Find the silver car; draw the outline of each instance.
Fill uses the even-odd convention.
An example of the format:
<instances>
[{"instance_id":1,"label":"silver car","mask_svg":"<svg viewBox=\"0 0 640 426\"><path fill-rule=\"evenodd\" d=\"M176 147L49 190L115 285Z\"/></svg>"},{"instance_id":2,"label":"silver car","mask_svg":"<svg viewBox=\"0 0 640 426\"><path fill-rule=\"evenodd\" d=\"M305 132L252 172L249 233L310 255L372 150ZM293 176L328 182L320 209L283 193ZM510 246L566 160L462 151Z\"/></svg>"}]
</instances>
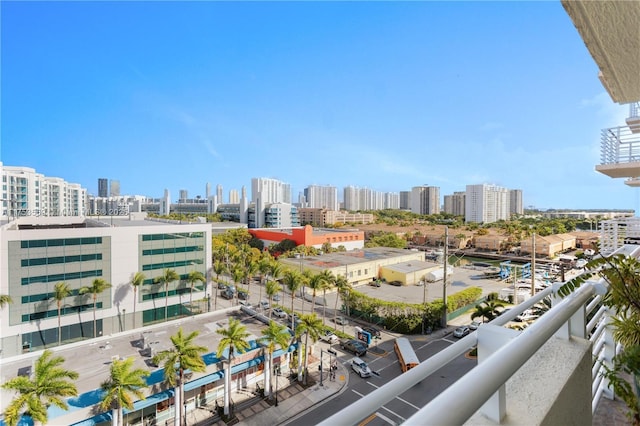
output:
<instances>
[{"instance_id":1,"label":"silver car","mask_svg":"<svg viewBox=\"0 0 640 426\"><path fill-rule=\"evenodd\" d=\"M372 372L368 365L362 360L358 357L354 357L351 361L351 367L353 371L360 375L360 377L364 378L372 376Z\"/></svg>"}]
</instances>

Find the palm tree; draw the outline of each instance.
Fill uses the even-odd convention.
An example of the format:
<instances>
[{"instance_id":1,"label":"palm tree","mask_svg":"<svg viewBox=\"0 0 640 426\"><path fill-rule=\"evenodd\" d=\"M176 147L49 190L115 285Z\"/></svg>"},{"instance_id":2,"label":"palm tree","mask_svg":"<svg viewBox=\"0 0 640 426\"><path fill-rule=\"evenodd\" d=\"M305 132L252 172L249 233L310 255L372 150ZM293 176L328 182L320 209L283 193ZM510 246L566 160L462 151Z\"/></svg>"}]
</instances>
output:
<instances>
[{"instance_id":1,"label":"palm tree","mask_svg":"<svg viewBox=\"0 0 640 426\"><path fill-rule=\"evenodd\" d=\"M243 279L245 275L245 270L239 267L235 267L232 272L232 276L233 280L236 284L237 288L235 293L236 301L237 302L238 293L240 289L239 288L239 284Z\"/></svg>"},{"instance_id":2,"label":"palm tree","mask_svg":"<svg viewBox=\"0 0 640 426\"><path fill-rule=\"evenodd\" d=\"M0 294L0 308L2 308L6 305L14 302L11 297L11 296L3 294Z\"/></svg>"},{"instance_id":3,"label":"palm tree","mask_svg":"<svg viewBox=\"0 0 640 426\"><path fill-rule=\"evenodd\" d=\"M165 269L162 275L154 279L155 283L164 285L165 293L165 321L168 320L168 295L169 291L168 288L170 283L180 279L180 276L172 269Z\"/></svg>"},{"instance_id":4,"label":"palm tree","mask_svg":"<svg viewBox=\"0 0 640 426\"><path fill-rule=\"evenodd\" d=\"M320 274L325 276L325 284L322 288L323 294L323 310L322 315L323 325L325 324L326 316L326 291L334 287L336 278L331 271L325 270Z\"/></svg>"},{"instance_id":5,"label":"palm tree","mask_svg":"<svg viewBox=\"0 0 640 426\"><path fill-rule=\"evenodd\" d=\"M59 282L55 284L52 299L56 300L58 315L58 345L62 344L61 343L61 313L62 303L66 297L71 295L72 293L70 286L64 282Z\"/></svg>"},{"instance_id":6,"label":"palm tree","mask_svg":"<svg viewBox=\"0 0 640 426\"><path fill-rule=\"evenodd\" d=\"M139 399L145 399L144 393L141 389L148 385L145 379L150 373L146 370L137 368L133 369L134 358L131 357L124 360L114 360L110 367L110 375L108 379L101 383L100 388L104 393L99 407L103 410L112 409L112 424L119 426L123 425L123 416L122 409L125 408L129 410L133 409L133 400L132 395Z\"/></svg>"},{"instance_id":7,"label":"palm tree","mask_svg":"<svg viewBox=\"0 0 640 426\"><path fill-rule=\"evenodd\" d=\"M311 313L315 313L315 301L317 294L318 290L322 290L328 285L327 281L329 277L324 273L319 273L310 276L307 283L308 287L312 289L312 304ZM324 272L330 272L325 270Z\"/></svg>"},{"instance_id":8,"label":"palm tree","mask_svg":"<svg viewBox=\"0 0 640 426\"><path fill-rule=\"evenodd\" d=\"M224 391L225 389L224 400L224 414L229 416L229 407L231 392L231 368L233 359L236 351L242 353L249 349L250 345L247 339L250 335L245 326L237 319L230 318L229 325L226 329L220 329L216 331L223 336L220 341L217 350L216 357L222 359L225 350L228 348L228 361L226 366L226 370L224 374L225 380Z\"/></svg>"},{"instance_id":9,"label":"palm tree","mask_svg":"<svg viewBox=\"0 0 640 426\"><path fill-rule=\"evenodd\" d=\"M334 324L337 317L338 311L337 307L339 298L338 296L345 295L347 291L351 288L350 284L345 276L339 275L334 279L334 285L337 291L335 304L334 309ZM344 301L344 303L348 303L348 301Z\"/></svg>"},{"instance_id":10,"label":"palm tree","mask_svg":"<svg viewBox=\"0 0 640 426\"><path fill-rule=\"evenodd\" d=\"M304 309L306 297L306 287L308 284L312 276L312 272L308 269L306 269L300 274L301 278L301 299L302 303L301 310L301 314L304 314Z\"/></svg>"},{"instance_id":11,"label":"palm tree","mask_svg":"<svg viewBox=\"0 0 640 426\"><path fill-rule=\"evenodd\" d=\"M301 333L303 332L306 334L305 341L304 374L304 385L307 385L308 367L308 360L311 350L308 345L309 337L311 337L314 344L319 339L324 327L321 320L317 317L315 313L301 315L301 321L298 327L301 328ZM302 350L298 352L301 354Z\"/></svg>"},{"instance_id":12,"label":"palm tree","mask_svg":"<svg viewBox=\"0 0 640 426\"><path fill-rule=\"evenodd\" d=\"M4 411L5 421L8 426L13 426L17 425L23 412L28 415L36 422L46 424L48 420L47 408L52 405L64 410L68 410L68 406L64 398L78 395L76 385L72 382L78 379L79 373L61 368L64 358L59 356L53 356L53 351L45 350L35 363L32 377L26 376L18 376L1 385L3 389L16 391L19 395L11 401Z\"/></svg>"},{"instance_id":13,"label":"palm tree","mask_svg":"<svg viewBox=\"0 0 640 426\"><path fill-rule=\"evenodd\" d=\"M219 282L219 278L221 274L222 274L227 270L226 267L225 263L219 260L216 260L213 265L213 270L216 275L216 282ZM218 293L217 288L212 291L215 292L214 305L214 310L217 310L217 297Z\"/></svg>"},{"instance_id":14,"label":"palm tree","mask_svg":"<svg viewBox=\"0 0 640 426\"><path fill-rule=\"evenodd\" d=\"M131 284L133 288L134 296L134 306L133 327L135 330L136 326L136 311L137 291L138 287L140 287L144 282L146 278L146 276L141 272L136 272L133 277L131 281Z\"/></svg>"},{"instance_id":15,"label":"palm tree","mask_svg":"<svg viewBox=\"0 0 640 426\"><path fill-rule=\"evenodd\" d=\"M293 315L294 309L294 302L295 292L300 288L302 281L302 277L297 271L293 270L287 270L283 275L283 283L286 287L291 293L291 312ZM291 314L291 327L292 331L295 327L294 324L294 318Z\"/></svg>"},{"instance_id":16,"label":"palm tree","mask_svg":"<svg viewBox=\"0 0 640 426\"><path fill-rule=\"evenodd\" d=\"M483 320L483 323L488 322L499 316L501 312L499 309L505 306L501 303L493 300L488 300L479 305L476 305L476 311L471 314L471 319L479 318L480 316Z\"/></svg>"},{"instance_id":17,"label":"palm tree","mask_svg":"<svg viewBox=\"0 0 640 426\"><path fill-rule=\"evenodd\" d=\"M206 284L206 279L203 273L202 273L198 271L193 271L188 274L187 281L190 285L190 308L192 309L191 304L192 306L192 294L194 286L196 282L202 282L200 283Z\"/></svg>"},{"instance_id":18,"label":"palm tree","mask_svg":"<svg viewBox=\"0 0 640 426\"><path fill-rule=\"evenodd\" d=\"M102 279L98 278L94 279L91 285L82 287L79 290L79 294L91 294L93 302L93 332L95 338L96 336L97 332L96 323L97 297L103 292L107 289L111 287L111 284Z\"/></svg>"},{"instance_id":19,"label":"palm tree","mask_svg":"<svg viewBox=\"0 0 640 426\"><path fill-rule=\"evenodd\" d=\"M281 285L276 281L272 280L268 280L265 286L265 291L267 295L269 298L269 304L270 308L272 306L273 298L275 295L279 293L282 289ZM271 319L273 309L272 308L269 312L269 319Z\"/></svg>"},{"instance_id":20,"label":"palm tree","mask_svg":"<svg viewBox=\"0 0 640 426\"><path fill-rule=\"evenodd\" d=\"M173 347L167 350L162 351L153 357L153 361L155 365L160 365L164 360L164 379L170 386L177 387L175 406L176 406L176 415L175 424L181 424L184 395L184 375L186 370L190 370L194 372L205 372L206 366L200 354L206 353L208 349L203 346L195 345L193 341L199 335L199 331L194 331L185 336L181 327L176 334L170 337Z\"/></svg>"},{"instance_id":21,"label":"palm tree","mask_svg":"<svg viewBox=\"0 0 640 426\"><path fill-rule=\"evenodd\" d=\"M259 339L262 344L264 344L268 354L268 365L265 366L264 372L265 376L264 380L265 386L265 395L271 398L272 394L272 381L271 376L274 371L273 360L273 353L278 345L283 349L287 347L291 336L287 327L274 321L270 321L268 327L262 329L262 337Z\"/></svg>"},{"instance_id":22,"label":"palm tree","mask_svg":"<svg viewBox=\"0 0 640 426\"><path fill-rule=\"evenodd\" d=\"M259 297L258 301L262 300L262 288L265 283L265 279L267 275L271 270L272 258L266 254L258 263L258 270L260 273L260 290Z\"/></svg>"}]
</instances>

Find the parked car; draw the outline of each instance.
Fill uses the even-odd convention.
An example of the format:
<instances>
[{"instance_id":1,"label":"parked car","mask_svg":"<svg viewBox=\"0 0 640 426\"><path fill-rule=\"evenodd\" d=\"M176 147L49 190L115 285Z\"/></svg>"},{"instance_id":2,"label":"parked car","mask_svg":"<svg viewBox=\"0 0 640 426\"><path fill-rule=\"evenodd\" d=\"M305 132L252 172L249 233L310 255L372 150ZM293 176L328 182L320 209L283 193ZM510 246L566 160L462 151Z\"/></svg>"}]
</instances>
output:
<instances>
[{"instance_id":1,"label":"parked car","mask_svg":"<svg viewBox=\"0 0 640 426\"><path fill-rule=\"evenodd\" d=\"M228 289L224 289L220 294L222 298L227 299L229 300L234 298L234 293L228 290Z\"/></svg>"},{"instance_id":2,"label":"parked car","mask_svg":"<svg viewBox=\"0 0 640 426\"><path fill-rule=\"evenodd\" d=\"M540 316L533 311L534 310L528 309L527 309L520 314L514 318L514 321L521 322L527 322L532 321L538 318Z\"/></svg>"},{"instance_id":3,"label":"parked car","mask_svg":"<svg viewBox=\"0 0 640 426\"><path fill-rule=\"evenodd\" d=\"M389 284L393 286L402 286L402 282L401 281L393 280L395 281L390 281Z\"/></svg>"},{"instance_id":4,"label":"parked car","mask_svg":"<svg viewBox=\"0 0 640 426\"><path fill-rule=\"evenodd\" d=\"M369 285L376 287L380 287L381 285L379 281L378 280L374 280L370 282Z\"/></svg>"},{"instance_id":5,"label":"parked car","mask_svg":"<svg viewBox=\"0 0 640 426\"><path fill-rule=\"evenodd\" d=\"M473 320L468 326L470 330L477 330L479 326L483 323L481 322Z\"/></svg>"},{"instance_id":6,"label":"parked car","mask_svg":"<svg viewBox=\"0 0 640 426\"><path fill-rule=\"evenodd\" d=\"M470 334L471 331L469 327L467 326L461 326L457 328L456 328L453 333L453 336L457 338L461 338L469 334Z\"/></svg>"},{"instance_id":7,"label":"parked car","mask_svg":"<svg viewBox=\"0 0 640 426\"><path fill-rule=\"evenodd\" d=\"M280 308L274 308L272 311L273 315L279 318L286 319L288 318L288 314L283 310Z\"/></svg>"},{"instance_id":8,"label":"parked car","mask_svg":"<svg viewBox=\"0 0 640 426\"><path fill-rule=\"evenodd\" d=\"M373 374L369 366L362 360L358 357L354 357L351 361L351 366L352 370L356 372L358 374L363 378L369 377Z\"/></svg>"},{"instance_id":9,"label":"parked car","mask_svg":"<svg viewBox=\"0 0 640 426\"><path fill-rule=\"evenodd\" d=\"M254 307L248 301L244 300L240 300L239 303L240 305L244 306L249 309L254 309Z\"/></svg>"},{"instance_id":10,"label":"parked car","mask_svg":"<svg viewBox=\"0 0 640 426\"><path fill-rule=\"evenodd\" d=\"M227 288L227 284L226 284L222 282L218 282L217 287L219 289L225 289Z\"/></svg>"},{"instance_id":11,"label":"parked car","mask_svg":"<svg viewBox=\"0 0 640 426\"><path fill-rule=\"evenodd\" d=\"M247 291L238 291L238 299L243 300L249 300L249 293L245 292Z\"/></svg>"},{"instance_id":12,"label":"parked car","mask_svg":"<svg viewBox=\"0 0 640 426\"><path fill-rule=\"evenodd\" d=\"M225 285L225 290L226 290L234 294L235 296L236 290L237 292L235 285L231 285L233 284L229 285Z\"/></svg>"},{"instance_id":13,"label":"parked car","mask_svg":"<svg viewBox=\"0 0 640 426\"><path fill-rule=\"evenodd\" d=\"M325 330L325 332L321 335L320 339L327 342L331 344L338 343L339 339L334 333L329 330Z\"/></svg>"},{"instance_id":14,"label":"parked car","mask_svg":"<svg viewBox=\"0 0 640 426\"><path fill-rule=\"evenodd\" d=\"M339 325L348 325L349 322L348 321L345 317L339 316L334 318L334 322Z\"/></svg>"},{"instance_id":15,"label":"parked car","mask_svg":"<svg viewBox=\"0 0 640 426\"><path fill-rule=\"evenodd\" d=\"M367 351L367 347L365 343L361 341L354 339L350 339L348 340L344 340L340 342L340 347L345 350L353 353L357 356L361 356L365 355Z\"/></svg>"},{"instance_id":16,"label":"parked car","mask_svg":"<svg viewBox=\"0 0 640 426\"><path fill-rule=\"evenodd\" d=\"M268 309L269 307L269 302L267 300L263 299L259 302L259 307L264 310Z\"/></svg>"},{"instance_id":17,"label":"parked car","mask_svg":"<svg viewBox=\"0 0 640 426\"><path fill-rule=\"evenodd\" d=\"M279 294L276 294L272 297L273 301L278 302L280 301L280 297Z\"/></svg>"},{"instance_id":18,"label":"parked car","mask_svg":"<svg viewBox=\"0 0 640 426\"><path fill-rule=\"evenodd\" d=\"M370 326L365 326L367 327L362 327L363 330L369 333L370 333L373 338L380 338L381 334L380 335L380 330L374 327Z\"/></svg>"}]
</instances>

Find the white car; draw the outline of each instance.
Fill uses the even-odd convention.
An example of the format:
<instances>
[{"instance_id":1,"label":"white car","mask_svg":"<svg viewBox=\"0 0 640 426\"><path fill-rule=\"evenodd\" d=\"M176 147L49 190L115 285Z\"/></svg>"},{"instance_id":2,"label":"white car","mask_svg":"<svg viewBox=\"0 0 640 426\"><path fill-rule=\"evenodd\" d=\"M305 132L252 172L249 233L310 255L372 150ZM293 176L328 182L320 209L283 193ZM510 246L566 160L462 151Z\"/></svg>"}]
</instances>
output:
<instances>
[{"instance_id":1,"label":"white car","mask_svg":"<svg viewBox=\"0 0 640 426\"><path fill-rule=\"evenodd\" d=\"M351 366L354 372L355 372L360 375L360 377L364 378L369 377L373 374L371 370L365 362L358 357L354 357L351 361Z\"/></svg>"},{"instance_id":2,"label":"white car","mask_svg":"<svg viewBox=\"0 0 640 426\"><path fill-rule=\"evenodd\" d=\"M279 318L286 319L288 318L288 314L280 308L276 308L272 310L273 315L274 315Z\"/></svg>"},{"instance_id":3,"label":"white car","mask_svg":"<svg viewBox=\"0 0 640 426\"><path fill-rule=\"evenodd\" d=\"M322 335L321 335L320 339L327 342L331 344L336 344L339 340L339 339L335 334L328 330Z\"/></svg>"}]
</instances>

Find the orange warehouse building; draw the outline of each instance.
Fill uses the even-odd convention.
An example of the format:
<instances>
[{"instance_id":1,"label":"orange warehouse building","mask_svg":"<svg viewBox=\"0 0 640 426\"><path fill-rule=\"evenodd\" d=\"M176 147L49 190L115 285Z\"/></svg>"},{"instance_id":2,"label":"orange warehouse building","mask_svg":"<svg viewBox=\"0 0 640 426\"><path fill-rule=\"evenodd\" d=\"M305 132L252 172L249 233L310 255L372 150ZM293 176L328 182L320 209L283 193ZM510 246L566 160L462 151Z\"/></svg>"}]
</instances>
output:
<instances>
[{"instance_id":1,"label":"orange warehouse building","mask_svg":"<svg viewBox=\"0 0 640 426\"><path fill-rule=\"evenodd\" d=\"M364 231L354 230L340 230L314 229L310 224L302 227L279 229L268 228L252 229L248 229L249 233L264 242L266 246L278 243L285 239L293 240L297 245L303 245L317 248L321 248L323 244L328 243L335 248L343 246L348 250L359 249L364 247Z\"/></svg>"}]
</instances>

